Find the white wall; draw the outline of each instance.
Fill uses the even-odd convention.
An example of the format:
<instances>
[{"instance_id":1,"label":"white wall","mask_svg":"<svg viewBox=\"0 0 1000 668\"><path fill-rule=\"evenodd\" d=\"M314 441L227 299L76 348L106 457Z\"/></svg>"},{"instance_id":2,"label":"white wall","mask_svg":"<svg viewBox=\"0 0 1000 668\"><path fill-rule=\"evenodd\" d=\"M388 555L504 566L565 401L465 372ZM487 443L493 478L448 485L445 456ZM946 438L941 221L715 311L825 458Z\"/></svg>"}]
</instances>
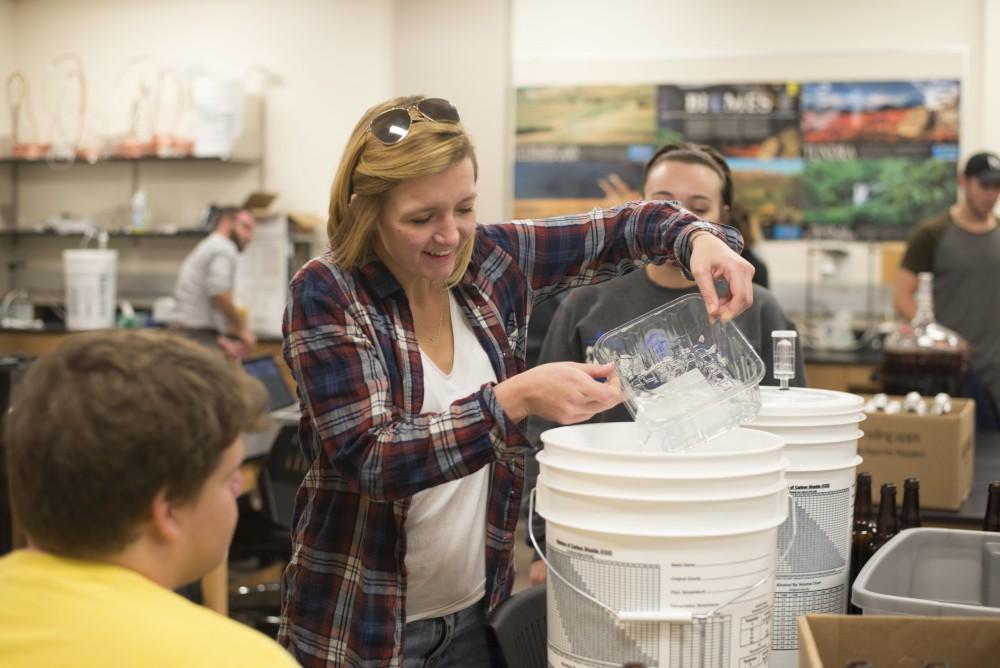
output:
<instances>
[{"instance_id":1,"label":"white wall","mask_svg":"<svg viewBox=\"0 0 1000 668\"><path fill-rule=\"evenodd\" d=\"M0 0L0 78L5 79L14 68L15 56L14 5L13 0ZM11 201L10 180L11 166L0 166L0 227L4 224L4 207ZM5 151L8 144L10 130L9 113L0 113L0 152ZM6 100L0 109L6 110Z\"/></svg>"},{"instance_id":2,"label":"white wall","mask_svg":"<svg viewBox=\"0 0 1000 668\"><path fill-rule=\"evenodd\" d=\"M984 14L982 23L983 41L983 62L984 66L982 77L984 96L982 109L983 115L982 145L995 150L1000 148L1000 124L996 120L1000 114L1000 0L984 0Z\"/></svg>"},{"instance_id":3,"label":"white wall","mask_svg":"<svg viewBox=\"0 0 1000 668\"><path fill-rule=\"evenodd\" d=\"M422 94L449 99L457 105L465 126L475 142L480 167L477 212L481 221L490 222L506 218L510 207L511 164L508 160L512 131L508 123L511 96L510 75L510 0L395 0L395 11L393 87L396 95Z\"/></svg>"},{"instance_id":4,"label":"white wall","mask_svg":"<svg viewBox=\"0 0 1000 668\"><path fill-rule=\"evenodd\" d=\"M613 4L597 0L513 0L512 77L514 86L591 84L748 82L948 77L962 80L962 151L965 156L981 148L1000 149L1000 56L1000 2L996 0L904 0L817 2L794 0L703 0L699 2L672 0L622 0ZM809 251L802 243L776 242L758 249L769 263L772 288L790 311L803 311ZM851 254L838 291L824 284L820 301L833 310L847 306L862 311L868 303L867 281L881 276L881 264L867 244L842 244ZM873 299L883 308L888 304L884 289Z\"/></svg>"},{"instance_id":5,"label":"white wall","mask_svg":"<svg viewBox=\"0 0 1000 668\"><path fill-rule=\"evenodd\" d=\"M529 85L578 80L585 83L759 81L852 77L874 79L890 76L965 76L964 109L978 111L982 97L983 0L958 0L944 4L934 0L885 0L875 3L858 0L823 3L792 0L706 0L696 3L673 0L623 0L614 4L591 0L514 0L513 56L515 85ZM980 139L981 114L974 113L964 127L973 143Z\"/></svg>"},{"instance_id":6,"label":"white wall","mask_svg":"<svg viewBox=\"0 0 1000 668\"><path fill-rule=\"evenodd\" d=\"M16 34L14 28L14 13L15 9L14 0L0 0L0 72L5 80L7 75L14 67L14 60ZM9 132L9 114L4 114L0 121L0 136Z\"/></svg>"},{"instance_id":7,"label":"white wall","mask_svg":"<svg viewBox=\"0 0 1000 668\"><path fill-rule=\"evenodd\" d=\"M102 110L110 105L116 80L129 59L149 53L164 66L200 66L212 73L239 75L258 65L274 73L280 82L267 92L267 160L263 177L268 188L280 192L282 209L306 209L325 215L333 173L349 132L364 108L391 95L392 57L392 4L390 0L290 0L280 3L269 0L33 0L12 5L17 36L14 63L26 71L36 89L42 89L51 60L64 52L77 52L84 60L91 100ZM213 165L157 165L142 165L143 187L148 187L155 222L191 226L208 201L239 201L258 184L261 175L256 168ZM94 167L76 166L67 174L55 174L34 166L23 170L22 189L23 212L30 222L59 211L103 210L127 204L130 191L131 167L119 164ZM0 45L7 41L0 27Z\"/></svg>"},{"instance_id":8,"label":"white wall","mask_svg":"<svg viewBox=\"0 0 1000 668\"><path fill-rule=\"evenodd\" d=\"M560 84L776 81L818 79L883 79L893 77L958 77L962 79L962 141L966 154L984 146L1000 149L1000 132L992 120L1000 110L1000 80L997 76L998 41L984 43L987 37L1000 39L1000 4L995 0L885 0L875 3L859 0L842 0L833 4L795 0L705 0L695 3L672 0L623 0L614 4L591 0L513 0L513 80L515 86ZM986 143L987 124L996 143Z\"/></svg>"}]
</instances>

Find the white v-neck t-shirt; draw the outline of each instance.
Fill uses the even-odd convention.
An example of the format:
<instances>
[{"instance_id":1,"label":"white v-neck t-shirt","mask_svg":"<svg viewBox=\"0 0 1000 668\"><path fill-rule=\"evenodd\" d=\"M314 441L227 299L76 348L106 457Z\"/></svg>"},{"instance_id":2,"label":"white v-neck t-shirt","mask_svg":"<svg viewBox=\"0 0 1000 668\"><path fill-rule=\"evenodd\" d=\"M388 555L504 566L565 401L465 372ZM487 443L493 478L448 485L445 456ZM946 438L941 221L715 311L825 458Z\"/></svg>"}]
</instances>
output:
<instances>
[{"instance_id":1,"label":"white v-neck t-shirt","mask_svg":"<svg viewBox=\"0 0 1000 668\"><path fill-rule=\"evenodd\" d=\"M467 608L485 595L486 514L490 466L485 466L472 474L417 493L412 497L406 522L407 548L404 562L407 574L406 622L447 615ZM454 401L468 396L486 383L497 381L488 357L453 295L449 293L454 351L454 357L451 374L445 374L421 351L424 381L424 397L421 413L444 413Z\"/></svg>"}]
</instances>

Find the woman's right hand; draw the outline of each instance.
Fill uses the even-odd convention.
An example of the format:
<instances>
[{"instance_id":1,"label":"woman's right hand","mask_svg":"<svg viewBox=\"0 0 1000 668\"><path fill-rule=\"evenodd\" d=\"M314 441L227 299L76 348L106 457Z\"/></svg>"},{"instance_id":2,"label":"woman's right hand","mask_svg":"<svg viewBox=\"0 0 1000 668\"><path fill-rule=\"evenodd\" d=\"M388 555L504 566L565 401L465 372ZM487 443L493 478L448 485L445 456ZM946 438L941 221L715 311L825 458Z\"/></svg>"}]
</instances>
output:
<instances>
[{"instance_id":1,"label":"woman's right hand","mask_svg":"<svg viewBox=\"0 0 1000 668\"><path fill-rule=\"evenodd\" d=\"M497 384L494 389L498 403L513 420L520 421L531 414L559 424L573 424L587 420L594 415L618 405L624 398L614 377L613 364L586 364L574 362L555 362L537 366ZM597 379L608 379L604 383Z\"/></svg>"},{"instance_id":2,"label":"woman's right hand","mask_svg":"<svg viewBox=\"0 0 1000 668\"><path fill-rule=\"evenodd\" d=\"M539 559L539 560L532 562L529 568L528 578L531 585L536 585L545 583L547 578L547 568L545 562Z\"/></svg>"}]
</instances>

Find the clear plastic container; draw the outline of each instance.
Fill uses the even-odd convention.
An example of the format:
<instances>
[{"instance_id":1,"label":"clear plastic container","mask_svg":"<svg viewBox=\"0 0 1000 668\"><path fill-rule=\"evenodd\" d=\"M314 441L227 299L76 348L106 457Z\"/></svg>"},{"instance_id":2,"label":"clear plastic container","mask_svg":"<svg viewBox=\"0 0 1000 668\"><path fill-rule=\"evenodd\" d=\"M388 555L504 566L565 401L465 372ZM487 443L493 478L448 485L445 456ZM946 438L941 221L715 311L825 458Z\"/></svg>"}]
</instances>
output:
<instances>
[{"instance_id":1,"label":"clear plastic container","mask_svg":"<svg viewBox=\"0 0 1000 668\"><path fill-rule=\"evenodd\" d=\"M637 426L647 434L646 443L653 449L672 451L684 450L755 418L761 408L758 385L765 373L764 363L734 323L710 322L701 295L687 295L607 332L595 343L594 352L597 361L613 363L631 414L635 417Z\"/></svg>"}]
</instances>

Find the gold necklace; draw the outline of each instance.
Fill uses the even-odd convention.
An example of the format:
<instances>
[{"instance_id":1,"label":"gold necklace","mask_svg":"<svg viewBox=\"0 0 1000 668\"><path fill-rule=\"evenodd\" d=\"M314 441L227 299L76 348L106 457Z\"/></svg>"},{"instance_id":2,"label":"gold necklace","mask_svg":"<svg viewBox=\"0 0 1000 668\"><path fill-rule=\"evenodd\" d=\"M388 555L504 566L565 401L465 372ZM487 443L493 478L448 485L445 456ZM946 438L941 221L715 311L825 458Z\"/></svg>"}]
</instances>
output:
<instances>
[{"instance_id":1,"label":"gold necklace","mask_svg":"<svg viewBox=\"0 0 1000 668\"><path fill-rule=\"evenodd\" d=\"M427 339L429 343L435 343L440 337L442 333L445 317L450 309L450 300L446 297L444 302L444 306L441 313L439 320L436 334L432 337L428 335Z\"/></svg>"}]
</instances>

